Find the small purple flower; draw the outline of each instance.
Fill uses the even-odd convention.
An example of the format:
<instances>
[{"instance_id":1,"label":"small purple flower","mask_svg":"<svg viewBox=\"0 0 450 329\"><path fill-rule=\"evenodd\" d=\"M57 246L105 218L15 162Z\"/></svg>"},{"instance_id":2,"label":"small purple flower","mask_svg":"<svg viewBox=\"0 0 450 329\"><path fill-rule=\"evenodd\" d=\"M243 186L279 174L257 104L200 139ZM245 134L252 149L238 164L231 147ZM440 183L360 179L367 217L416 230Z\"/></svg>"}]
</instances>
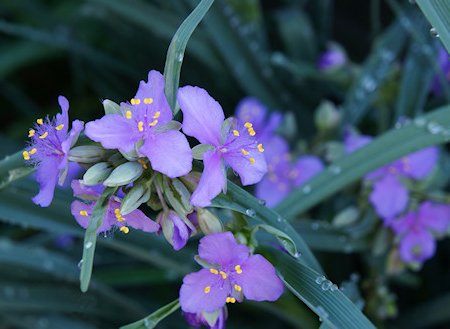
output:
<instances>
[{"instance_id":1,"label":"small purple flower","mask_svg":"<svg viewBox=\"0 0 450 329\"><path fill-rule=\"evenodd\" d=\"M439 47L437 61L438 59L438 64L443 74L446 78L446 83L448 84L450 80L450 62L449 55L446 49L441 45ZM440 96L442 93L442 87L441 82L438 76L435 76L432 82L431 89L431 90L435 95Z\"/></svg>"},{"instance_id":2,"label":"small purple flower","mask_svg":"<svg viewBox=\"0 0 450 329\"><path fill-rule=\"evenodd\" d=\"M184 277L182 286L180 290L180 303L183 311L189 313L212 312L222 308L227 303L241 302L244 296L248 299L258 301L276 301L283 292L283 284L276 274L275 269L262 255L250 255L248 247L237 243L231 232L225 232L208 235L200 240L199 251L199 256L202 260L211 264L211 268L206 268L194 273L189 274Z\"/></svg>"},{"instance_id":3,"label":"small purple flower","mask_svg":"<svg viewBox=\"0 0 450 329\"><path fill-rule=\"evenodd\" d=\"M215 313L217 312L217 314L208 314L207 312L194 313L190 313L182 312L187 322L192 326L197 328L203 325L209 327L209 329L225 329L225 322L228 316L226 307L224 307L214 312ZM208 322L209 318L213 318L216 317L214 323ZM208 316L208 319L205 317Z\"/></svg>"},{"instance_id":4,"label":"small purple flower","mask_svg":"<svg viewBox=\"0 0 450 329\"><path fill-rule=\"evenodd\" d=\"M256 187L255 193L257 197L266 201L266 205L270 207L274 206L287 196L292 189L301 185L317 174L322 171L324 167L320 159L314 156L302 156L292 163L287 142L280 137L274 136L269 144L267 144L265 153L268 164L268 172L266 175Z\"/></svg>"},{"instance_id":5,"label":"small purple flower","mask_svg":"<svg viewBox=\"0 0 450 329\"><path fill-rule=\"evenodd\" d=\"M63 185L68 169L68 156L70 149L76 142L79 135L83 128L83 122L76 120L72 123L72 130L68 133L69 123L68 113L69 105L68 100L63 96L59 96L58 101L62 111L62 114L57 114L55 118L38 119L32 130L31 128L28 135L31 139L29 148L23 152L23 158L37 166L36 179L40 186L40 192L31 200L42 207L46 207L50 205L53 197L56 184Z\"/></svg>"},{"instance_id":6,"label":"small purple flower","mask_svg":"<svg viewBox=\"0 0 450 329\"><path fill-rule=\"evenodd\" d=\"M137 209L126 215L122 215L120 211L121 203L122 199L117 196L113 196L109 200L103 221L97 232L100 233L108 231L114 227L118 227L120 231L126 234L129 230L128 226L140 230L147 232L157 232L161 226L146 216L141 210ZM83 202L77 200L71 203L71 212L79 224L84 228L88 227L91 215L95 205L95 201L100 197L101 191L104 187L100 186L99 188L87 187L81 184L79 180L74 180L72 183L72 188L75 196L85 201Z\"/></svg>"},{"instance_id":7,"label":"small purple flower","mask_svg":"<svg viewBox=\"0 0 450 329\"><path fill-rule=\"evenodd\" d=\"M148 82L141 81L136 96L131 100L131 104L127 103L121 103L121 114L107 114L102 118L86 124L86 135L91 139L102 144L106 149L117 149L123 152L129 152L138 148L139 153L147 157L153 169L173 178L185 175L192 169L192 152L185 136L180 132L170 127L172 113L164 93L164 77L158 71L149 71Z\"/></svg>"},{"instance_id":8,"label":"small purple flower","mask_svg":"<svg viewBox=\"0 0 450 329\"><path fill-rule=\"evenodd\" d=\"M192 205L203 207L208 206L213 198L219 194L226 186L226 179L225 162L239 175L243 185L255 184L260 181L267 170L266 162L263 153L264 149L261 143L258 143L255 137L256 133L252 123L246 122L243 126L236 123L229 125L224 120L224 114L220 104L213 99L203 88L187 86L178 90L178 102L183 113L183 130L185 134L194 137L202 144L207 144L211 146L211 150L207 151L203 154L204 170L200 181L191 198Z\"/></svg>"},{"instance_id":9,"label":"small purple flower","mask_svg":"<svg viewBox=\"0 0 450 329\"><path fill-rule=\"evenodd\" d=\"M317 62L317 66L320 71L327 71L334 70L343 66L347 62L347 58L345 53L340 46L331 45L325 52L323 52L320 56Z\"/></svg>"},{"instance_id":10,"label":"small purple flower","mask_svg":"<svg viewBox=\"0 0 450 329\"><path fill-rule=\"evenodd\" d=\"M163 233L167 241L172 245L173 249L178 251L183 248L186 244L189 238L190 234L190 230L186 223L181 219L177 213L172 210L164 211L160 213L158 220L162 228Z\"/></svg>"}]
</instances>

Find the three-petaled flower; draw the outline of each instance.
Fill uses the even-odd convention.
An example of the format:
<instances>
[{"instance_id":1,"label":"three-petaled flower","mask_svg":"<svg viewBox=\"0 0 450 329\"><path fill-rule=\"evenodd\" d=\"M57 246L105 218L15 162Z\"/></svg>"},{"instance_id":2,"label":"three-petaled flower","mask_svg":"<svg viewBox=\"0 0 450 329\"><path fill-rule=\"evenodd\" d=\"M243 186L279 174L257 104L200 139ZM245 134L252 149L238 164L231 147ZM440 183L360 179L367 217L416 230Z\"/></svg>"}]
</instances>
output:
<instances>
[{"instance_id":1,"label":"three-petaled flower","mask_svg":"<svg viewBox=\"0 0 450 329\"><path fill-rule=\"evenodd\" d=\"M212 312L221 308L227 303L241 302L244 296L248 299L258 301L275 301L280 297L283 291L283 284L276 274L274 267L261 255L250 255L248 247L237 243L231 231L222 233L217 233L206 236L200 240L199 251L199 256L202 260L211 264L211 268L206 268L194 273L185 276L180 292L180 302L182 310L189 313Z\"/></svg>"},{"instance_id":2,"label":"three-petaled flower","mask_svg":"<svg viewBox=\"0 0 450 329\"><path fill-rule=\"evenodd\" d=\"M75 143L79 135L83 128L83 122L76 120L72 123L72 130L68 133L69 123L68 113L69 105L68 100L63 96L59 96L58 100L62 113L56 115L54 119L44 118L46 119L38 118L33 128L29 130L28 137L31 137L31 142L27 150L23 151L23 158L37 166L36 179L40 186L40 192L32 199L34 203L44 207L49 206L52 201L56 184L63 185L68 169L68 158L70 149Z\"/></svg>"}]
</instances>

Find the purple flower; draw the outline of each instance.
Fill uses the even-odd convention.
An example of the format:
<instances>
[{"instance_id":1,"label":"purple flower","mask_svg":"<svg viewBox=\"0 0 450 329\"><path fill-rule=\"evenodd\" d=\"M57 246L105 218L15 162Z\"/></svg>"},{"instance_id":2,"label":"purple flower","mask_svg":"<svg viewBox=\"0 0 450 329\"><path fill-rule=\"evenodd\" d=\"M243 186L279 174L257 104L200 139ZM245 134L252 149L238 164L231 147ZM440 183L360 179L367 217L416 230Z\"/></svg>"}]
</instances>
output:
<instances>
[{"instance_id":1,"label":"purple flower","mask_svg":"<svg viewBox=\"0 0 450 329\"><path fill-rule=\"evenodd\" d=\"M432 234L441 235L447 232L450 226L450 205L438 204L427 201L421 204L417 210L397 219L391 220L388 224L400 238L400 256L406 262L417 262L421 263L427 259L431 258L435 251L435 239Z\"/></svg>"},{"instance_id":2,"label":"purple flower","mask_svg":"<svg viewBox=\"0 0 450 329\"><path fill-rule=\"evenodd\" d=\"M224 114L220 104L213 99L204 89L190 86L185 86L178 91L178 101L183 114L183 130L185 134L194 137L202 144L207 144L211 146L211 150L207 151L203 154L204 170L199 183L191 198L192 205L203 207L208 206L213 198L219 194L226 186L226 179L225 162L239 175L243 185L249 185L259 182L267 170L266 162L263 153L263 146L254 137L257 133L250 122L240 125L235 122L228 126L229 121L224 122Z\"/></svg>"},{"instance_id":3,"label":"purple flower","mask_svg":"<svg viewBox=\"0 0 450 329\"><path fill-rule=\"evenodd\" d=\"M62 186L66 177L68 166L68 156L70 149L75 143L79 135L83 128L83 122L77 120L72 123L72 130L68 133L69 123L68 114L69 104L68 100L63 96L59 96L58 101L62 111L62 114L57 114L55 118L38 119L32 130L31 128L28 135L31 139L29 148L23 152L23 158L37 166L36 179L40 186L40 192L31 200L42 207L46 207L50 205L53 198L55 188L57 183Z\"/></svg>"},{"instance_id":4,"label":"purple flower","mask_svg":"<svg viewBox=\"0 0 450 329\"><path fill-rule=\"evenodd\" d=\"M225 322L228 316L226 307L224 307L212 313L215 313L213 314L205 312L193 313L189 313L183 312L184 317L189 324L194 327L199 327L203 325L209 327L209 329L225 329Z\"/></svg>"},{"instance_id":5,"label":"purple flower","mask_svg":"<svg viewBox=\"0 0 450 329\"><path fill-rule=\"evenodd\" d=\"M438 64L443 74L446 78L446 83L449 83L450 79L450 62L449 55L446 49L441 45L439 47L437 61L438 59ZM442 85L439 77L436 75L432 81L431 90L435 95L440 96L442 93Z\"/></svg>"},{"instance_id":6,"label":"purple flower","mask_svg":"<svg viewBox=\"0 0 450 329\"><path fill-rule=\"evenodd\" d=\"M126 233L130 232L128 226L137 229L147 232L157 232L161 226L149 218L141 211L137 209L126 215L122 215L120 211L121 203L122 199L116 196L114 196L109 199L108 204L103 221L97 232L100 233L108 231L114 227L118 227L122 233ZM72 183L72 188L75 196L79 197L83 202L77 200L71 203L71 210L72 214L83 229L88 227L91 215L95 205L95 201L99 198L100 194L99 189L103 189L103 185L99 188L87 187L81 184L79 180L74 180Z\"/></svg>"},{"instance_id":7,"label":"purple flower","mask_svg":"<svg viewBox=\"0 0 450 329\"><path fill-rule=\"evenodd\" d=\"M265 153L268 164L268 172L256 187L255 193L257 197L266 201L267 206L273 207L289 194L292 189L301 185L317 174L322 171L324 167L320 159L314 156L302 156L292 163L287 142L280 137L274 136L269 144L267 144Z\"/></svg>"},{"instance_id":8,"label":"purple flower","mask_svg":"<svg viewBox=\"0 0 450 329\"><path fill-rule=\"evenodd\" d=\"M317 62L317 66L320 71L327 71L336 69L341 67L347 62L347 58L345 53L339 46L335 46L331 45L325 52L323 52L320 56Z\"/></svg>"},{"instance_id":9,"label":"purple flower","mask_svg":"<svg viewBox=\"0 0 450 329\"><path fill-rule=\"evenodd\" d=\"M158 221L162 227L163 234L168 242L172 245L173 249L178 251L183 248L186 244L189 238L190 234L190 229L186 224L179 216L176 212L170 210L161 212Z\"/></svg>"},{"instance_id":10,"label":"purple flower","mask_svg":"<svg viewBox=\"0 0 450 329\"><path fill-rule=\"evenodd\" d=\"M180 290L180 302L182 310L189 313L213 312L223 307L227 303L241 302L244 296L248 299L258 301L275 301L280 297L283 291L283 284L276 274L275 269L262 255L250 255L248 247L237 243L231 232L225 232L208 235L200 240L199 251L199 256L202 260L211 264L211 268L206 268L194 273L189 274L184 277L182 286Z\"/></svg>"},{"instance_id":11,"label":"purple flower","mask_svg":"<svg viewBox=\"0 0 450 329\"><path fill-rule=\"evenodd\" d=\"M130 152L137 148L139 153L147 157L150 161L152 168L172 178L186 175L192 168L192 153L186 138L182 133L171 128L172 113L164 93L164 78L158 71L149 71L148 82L141 81L136 95L130 103L121 103L121 114L107 114L102 118L86 124L86 135L93 140L101 143L106 149L117 149L123 152Z\"/></svg>"}]
</instances>

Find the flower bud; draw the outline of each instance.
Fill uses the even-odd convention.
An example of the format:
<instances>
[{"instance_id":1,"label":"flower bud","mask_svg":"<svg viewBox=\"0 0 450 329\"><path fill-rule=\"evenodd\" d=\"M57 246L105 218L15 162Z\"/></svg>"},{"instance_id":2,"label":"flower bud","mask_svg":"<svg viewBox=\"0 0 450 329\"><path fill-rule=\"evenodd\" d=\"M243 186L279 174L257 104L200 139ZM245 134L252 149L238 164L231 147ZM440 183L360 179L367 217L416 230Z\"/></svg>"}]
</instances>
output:
<instances>
[{"instance_id":1,"label":"flower bud","mask_svg":"<svg viewBox=\"0 0 450 329\"><path fill-rule=\"evenodd\" d=\"M106 154L106 150L100 146L96 145L84 145L82 146L78 146L73 148L69 151L69 155L68 157L69 161L73 162L82 163L96 163L102 160Z\"/></svg>"},{"instance_id":2,"label":"flower bud","mask_svg":"<svg viewBox=\"0 0 450 329\"><path fill-rule=\"evenodd\" d=\"M121 110L120 105L110 100L107 99L102 102L102 103L104 107L105 114L116 114L120 113Z\"/></svg>"},{"instance_id":3,"label":"flower bud","mask_svg":"<svg viewBox=\"0 0 450 329\"><path fill-rule=\"evenodd\" d=\"M150 199L151 191L150 187L148 182L143 182L141 181L133 186L129 192L125 196L122 202L120 211L122 215L126 215L130 213L136 209L142 204L146 202Z\"/></svg>"},{"instance_id":4,"label":"flower bud","mask_svg":"<svg viewBox=\"0 0 450 329\"><path fill-rule=\"evenodd\" d=\"M332 222L334 227L339 228L351 225L352 224L358 219L359 213L358 209L355 207L347 207L336 215L333 220Z\"/></svg>"},{"instance_id":5,"label":"flower bud","mask_svg":"<svg viewBox=\"0 0 450 329\"><path fill-rule=\"evenodd\" d=\"M193 171L186 175L179 178L189 190L189 191L193 192L197 187L197 184L198 186L200 180L201 174L200 172Z\"/></svg>"},{"instance_id":6,"label":"flower bud","mask_svg":"<svg viewBox=\"0 0 450 329\"><path fill-rule=\"evenodd\" d=\"M188 228L182 219L174 211L170 210L168 211L164 211L159 214L157 220L160 224L162 228L163 234L166 239L172 246L175 250L179 250L185 246L188 240L189 236L189 232Z\"/></svg>"},{"instance_id":7,"label":"flower bud","mask_svg":"<svg viewBox=\"0 0 450 329\"><path fill-rule=\"evenodd\" d=\"M103 183L104 180L109 177L113 169L107 162L101 162L94 165L87 170L83 177L83 185L90 186L99 185L97 184Z\"/></svg>"},{"instance_id":8,"label":"flower bud","mask_svg":"<svg viewBox=\"0 0 450 329\"><path fill-rule=\"evenodd\" d=\"M328 101L323 101L316 110L315 115L315 122L316 126L319 131L327 131L331 130L335 128L339 125L341 118L341 113L339 112L334 104Z\"/></svg>"},{"instance_id":9,"label":"flower bud","mask_svg":"<svg viewBox=\"0 0 450 329\"><path fill-rule=\"evenodd\" d=\"M196 208L197 217L199 226L202 231L205 235L222 232L224 231L223 225L219 218L209 211L205 209L201 208Z\"/></svg>"},{"instance_id":10,"label":"flower bud","mask_svg":"<svg viewBox=\"0 0 450 329\"><path fill-rule=\"evenodd\" d=\"M116 167L109 176L104 182L103 184L110 187L119 186L123 186L127 185L131 183L141 176L143 169L140 163L136 162L127 162Z\"/></svg>"}]
</instances>

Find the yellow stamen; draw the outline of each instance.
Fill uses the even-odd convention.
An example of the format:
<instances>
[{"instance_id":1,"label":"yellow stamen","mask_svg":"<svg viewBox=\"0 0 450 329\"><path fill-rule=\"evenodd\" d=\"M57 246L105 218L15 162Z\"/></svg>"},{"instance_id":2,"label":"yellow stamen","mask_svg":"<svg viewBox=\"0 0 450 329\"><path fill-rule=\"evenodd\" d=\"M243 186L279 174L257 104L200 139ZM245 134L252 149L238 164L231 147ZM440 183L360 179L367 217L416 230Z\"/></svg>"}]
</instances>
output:
<instances>
[{"instance_id":1,"label":"yellow stamen","mask_svg":"<svg viewBox=\"0 0 450 329\"><path fill-rule=\"evenodd\" d=\"M29 131L28 137L33 137L35 134L35 130L31 129Z\"/></svg>"},{"instance_id":2,"label":"yellow stamen","mask_svg":"<svg viewBox=\"0 0 450 329\"><path fill-rule=\"evenodd\" d=\"M144 128L143 130L143 123L144 122L140 121L138 123L138 130L141 132L143 132Z\"/></svg>"},{"instance_id":3,"label":"yellow stamen","mask_svg":"<svg viewBox=\"0 0 450 329\"><path fill-rule=\"evenodd\" d=\"M156 119L154 120L150 123L149 122L149 126L153 127L154 126L158 123L158 119L157 121Z\"/></svg>"},{"instance_id":4,"label":"yellow stamen","mask_svg":"<svg viewBox=\"0 0 450 329\"><path fill-rule=\"evenodd\" d=\"M135 98L131 99L131 104L134 105L138 105L142 102L141 101L140 99L133 99Z\"/></svg>"},{"instance_id":5,"label":"yellow stamen","mask_svg":"<svg viewBox=\"0 0 450 329\"><path fill-rule=\"evenodd\" d=\"M48 132L43 132L45 133L38 137L41 139L45 139L48 135Z\"/></svg>"},{"instance_id":6,"label":"yellow stamen","mask_svg":"<svg viewBox=\"0 0 450 329\"><path fill-rule=\"evenodd\" d=\"M152 104L153 103L153 99L151 98L144 98L144 103L147 104Z\"/></svg>"},{"instance_id":7,"label":"yellow stamen","mask_svg":"<svg viewBox=\"0 0 450 329\"><path fill-rule=\"evenodd\" d=\"M226 303L235 303L236 301L237 300L233 297L227 297L226 299Z\"/></svg>"},{"instance_id":8,"label":"yellow stamen","mask_svg":"<svg viewBox=\"0 0 450 329\"><path fill-rule=\"evenodd\" d=\"M250 122L247 122L243 125L245 126L243 127L250 128L253 126Z\"/></svg>"},{"instance_id":9,"label":"yellow stamen","mask_svg":"<svg viewBox=\"0 0 450 329\"><path fill-rule=\"evenodd\" d=\"M144 169L148 169L148 167L146 163L145 164L145 160L141 159L140 160L139 158L138 163L142 164L141 165Z\"/></svg>"},{"instance_id":10,"label":"yellow stamen","mask_svg":"<svg viewBox=\"0 0 450 329\"><path fill-rule=\"evenodd\" d=\"M55 129L59 131L63 129L64 128L64 124L61 124L55 127Z\"/></svg>"},{"instance_id":11,"label":"yellow stamen","mask_svg":"<svg viewBox=\"0 0 450 329\"><path fill-rule=\"evenodd\" d=\"M32 148L29 152L30 155L32 155L36 153L37 151L37 149L36 148Z\"/></svg>"},{"instance_id":12,"label":"yellow stamen","mask_svg":"<svg viewBox=\"0 0 450 329\"><path fill-rule=\"evenodd\" d=\"M206 286L204 289L204 293L207 294L210 292L211 288L210 286Z\"/></svg>"},{"instance_id":13,"label":"yellow stamen","mask_svg":"<svg viewBox=\"0 0 450 329\"><path fill-rule=\"evenodd\" d=\"M120 231L124 233L124 234L128 234L129 232L129 228L125 226L121 226L123 227L120 227Z\"/></svg>"},{"instance_id":14,"label":"yellow stamen","mask_svg":"<svg viewBox=\"0 0 450 329\"><path fill-rule=\"evenodd\" d=\"M264 152L264 149L262 144L258 144L258 147L257 145L259 152L263 153L261 152Z\"/></svg>"},{"instance_id":15,"label":"yellow stamen","mask_svg":"<svg viewBox=\"0 0 450 329\"><path fill-rule=\"evenodd\" d=\"M41 118L37 119L36 122L40 125L44 124L43 123L43 119Z\"/></svg>"},{"instance_id":16,"label":"yellow stamen","mask_svg":"<svg viewBox=\"0 0 450 329\"><path fill-rule=\"evenodd\" d=\"M218 273L223 277L221 278L226 279L227 278L227 274L225 272L221 271Z\"/></svg>"},{"instance_id":17,"label":"yellow stamen","mask_svg":"<svg viewBox=\"0 0 450 329\"><path fill-rule=\"evenodd\" d=\"M235 290L239 292L242 290L242 287L236 284L235 283L234 288Z\"/></svg>"},{"instance_id":18,"label":"yellow stamen","mask_svg":"<svg viewBox=\"0 0 450 329\"><path fill-rule=\"evenodd\" d=\"M255 136L256 134L255 130L254 129L250 127L249 129L248 127L248 132L250 136Z\"/></svg>"},{"instance_id":19,"label":"yellow stamen","mask_svg":"<svg viewBox=\"0 0 450 329\"><path fill-rule=\"evenodd\" d=\"M82 210L78 213L82 216L87 217L88 216L88 212L86 210Z\"/></svg>"},{"instance_id":20,"label":"yellow stamen","mask_svg":"<svg viewBox=\"0 0 450 329\"><path fill-rule=\"evenodd\" d=\"M159 118L160 116L160 111L159 111L155 112L155 113L153 117L155 119Z\"/></svg>"},{"instance_id":21,"label":"yellow stamen","mask_svg":"<svg viewBox=\"0 0 450 329\"><path fill-rule=\"evenodd\" d=\"M125 115L127 119L131 119L132 117L132 112L129 110L127 110Z\"/></svg>"},{"instance_id":22,"label":"yellow stamen","mask_svg":"<svg viewBox=\"0 0 450 329\"><path fill-rule=\"evenodd\" d=\"M220 274L219 273L218 270L212 268L211 267L210 272L216 275Z\"/></svg>"},{"instance_id":23,"label":"yellow stamen","mask_svg":"<svg viewBox=\"0 0 450 329\"><path fill-rule=\"evenodd\" d=\"M248 155L250 153L244 149L241 149L241 151L244 155Z\"/></svg>"},{"instance_id":24,"label":"yellow stamen","mask_svg":"<svg viewBox=\"0 0 450 329\"><path fill-rule=\"evenodd\" d=\"M233 130L233 135L235 136L239 136L240 135L238 131L237 130Z\"/></svg>"},{"instance_id":25,"label":"yellow stamen","mask_svg":"<svg viewBox=\"0 0 450 329\"><path fill-rule=\"evenodd\" d=\"M242 273L242 269L241 269L240 265L236 265L235 268L235 270L237 274L241 274Z\"/></svg>"},{"instance_id":26,"label":"yellow stamen","mask_svg":"<svg viewBox=\"0 0 450 329\"><path fill-rule=\"evenodd\" d=\"M254 158L249 158L249 160L252 165L256 163L254 162L256 162Z\"/></svg>"},{"instance_id":27,"label":"yellow stamen","mask_svg":"<svg viewBox=\"0 0 450 329\"><path fill-rule=\"evenodd\" d=\"M23 154L22 152L24 160L29 160L30 158L29 152L27 151L23 151Z\"/></svg>"}]
</instances>

